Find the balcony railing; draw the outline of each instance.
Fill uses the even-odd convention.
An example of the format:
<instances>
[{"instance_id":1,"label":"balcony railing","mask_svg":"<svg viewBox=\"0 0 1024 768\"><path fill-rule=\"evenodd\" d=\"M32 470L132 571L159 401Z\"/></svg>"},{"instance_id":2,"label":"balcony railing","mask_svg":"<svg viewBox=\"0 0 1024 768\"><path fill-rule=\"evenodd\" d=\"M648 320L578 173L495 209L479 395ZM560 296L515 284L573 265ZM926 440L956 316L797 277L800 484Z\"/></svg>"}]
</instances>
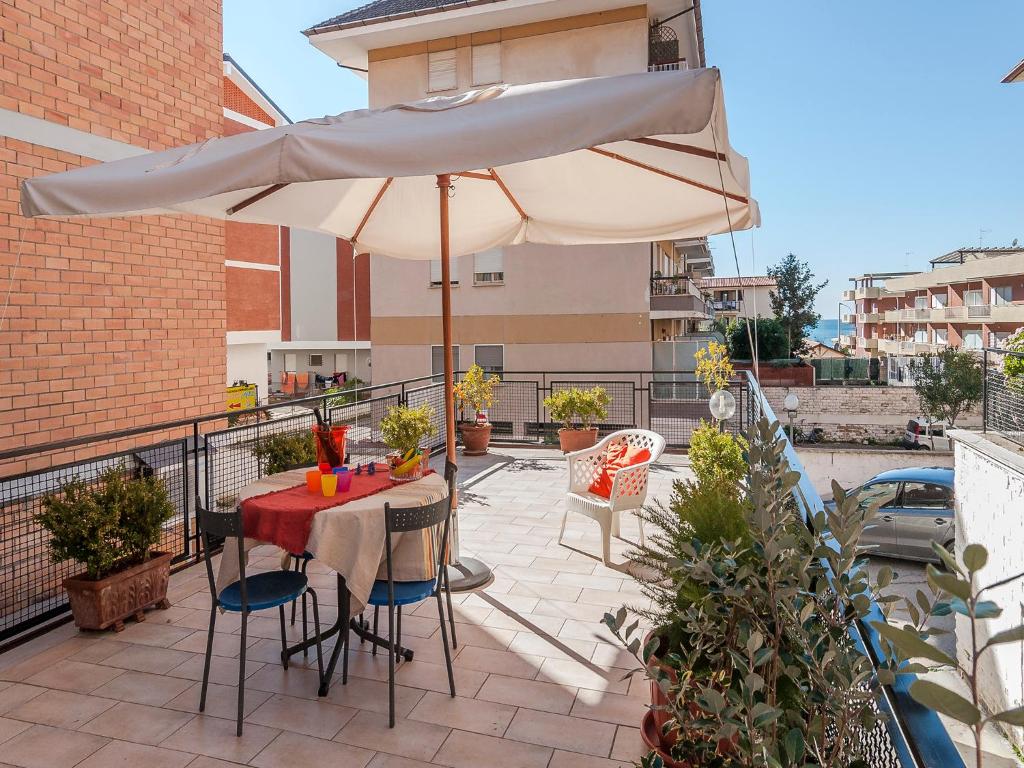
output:
<instances>
[{"instance_id":1,"label":"balcony railing","mask_svg":"<svg viewBox=\"0 0 1024 768\"><path fill-rule=\"evenodd\" d=\"M689 315L706 316L713 312L705 302L702 294L693 281L688 276L678 276L674 277L652 277L650 282L651 300L651 310L664 312L685 313Z\"/></svg>"},{"instance_id":2,"label":"balcony railing","mask_svg":"<svg viewBox=\"0 0 1024 768\"><path fill-rule=\"evenodd\" d=\"M989 318L992 313L992 306L987 304L983 305L967 305L967 317L971 319L976 319Z\"/></svg>"},{"instance_id":3,"label":"balcony railing","mask_svg":"<svg viewBox=\"0 0 1024 768\"><path fill-rule=\"evenodd\" d=\"M996 348L986 348L982 357L984 377L983 390L983 430L997 433L1019 445L1024 446L1024 354Z\"/></svg>"},{"instance_id":4,"label":"balcony railing","mask_svg":"<svg viewBox=\"0 0 1024 768\"><path fill-rule=\"evenodd\" d=\"M739 310L739 302L736 300L713 300L709 303L716 311L735 312Z\"/></svg>"}]
</instances>

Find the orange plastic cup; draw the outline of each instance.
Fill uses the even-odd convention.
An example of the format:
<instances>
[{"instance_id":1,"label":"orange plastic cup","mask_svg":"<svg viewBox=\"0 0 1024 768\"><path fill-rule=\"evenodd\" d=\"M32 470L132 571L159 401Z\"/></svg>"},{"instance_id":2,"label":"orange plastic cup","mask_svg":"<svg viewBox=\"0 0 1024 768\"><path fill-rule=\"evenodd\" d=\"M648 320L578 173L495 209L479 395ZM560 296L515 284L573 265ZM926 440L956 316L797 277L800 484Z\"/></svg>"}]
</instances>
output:
<instances>
[{"instance_id":1,"label":"orange plastic cup","mask_svg":"<svg viewBox=\"0 0 1024 768\"><path fill-rule=\"evenodd\" d=\"M321 477L322 475L318 468L314 470L310 470L306 472L306 481L308 490L313 493L317 493L321 491Z\"/></svg>"},{"instance_id":2,"label":"orange plastic cup","mask_svg":"<svg viewBox=\"0 0 1024 768\"><path fill-rule=\"evenodd\" d=\"M323 496L328 497L332 497L336 494L338 482L338 477L332 473L333 474L324 474L320 475L320 480Z\"/></svg>"}]
</instances>

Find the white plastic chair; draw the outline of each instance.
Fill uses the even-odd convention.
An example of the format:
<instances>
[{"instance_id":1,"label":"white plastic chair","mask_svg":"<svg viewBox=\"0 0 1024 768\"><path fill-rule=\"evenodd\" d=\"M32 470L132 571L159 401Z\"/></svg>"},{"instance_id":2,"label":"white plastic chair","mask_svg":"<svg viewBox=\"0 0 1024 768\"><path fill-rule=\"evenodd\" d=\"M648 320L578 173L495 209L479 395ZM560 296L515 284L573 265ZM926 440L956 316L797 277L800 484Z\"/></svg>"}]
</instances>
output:
<instances>
[{"instance_id":1,"label":"white plastic chair","mask_svg":"<svg viewBox=\"0 0 1024 768\"><path fill-rule=\"evenodd\" d=\"M610 566L610 536L620 536L620 514L624 511L636 511L642 508L647 496L649 467L662 455L666 442L660 434L646 430L622 430L610 434L593 447L567 454L569 485L559 539L561 545L569 512L575 512L596 520L601 527L603 564ZM633 447L648 449L651 455L649 460L618 470L614 477L610 497L606 499L587 490L601 472L609 448L624 442ZM640 544L645 544L642 518L640 524Z\"/></svg>"}]
</instances>

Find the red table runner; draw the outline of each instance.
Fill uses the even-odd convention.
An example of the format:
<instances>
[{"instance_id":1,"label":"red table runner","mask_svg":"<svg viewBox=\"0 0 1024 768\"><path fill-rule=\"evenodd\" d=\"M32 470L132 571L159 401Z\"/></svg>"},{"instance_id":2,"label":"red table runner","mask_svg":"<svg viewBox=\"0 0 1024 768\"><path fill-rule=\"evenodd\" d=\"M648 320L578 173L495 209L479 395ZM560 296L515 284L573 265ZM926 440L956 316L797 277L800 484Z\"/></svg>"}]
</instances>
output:
<instances>
[{"instance_id":1,"label":"red table runner","mask_svg":"<svg viewBox=\"0 0 1024 768\"><path fill-rule=\"evenodd\" d=\"M248 498L241 502L244 533L246 537L274 544L291 553L300 554L305 550L315 514L320 511L331 508L387 490L400 483L390 479L388 465L378 465L375 473L352 474L352 483L348 491L328 497L310 492L305 484Z\"/></svg>"}]
</instances>

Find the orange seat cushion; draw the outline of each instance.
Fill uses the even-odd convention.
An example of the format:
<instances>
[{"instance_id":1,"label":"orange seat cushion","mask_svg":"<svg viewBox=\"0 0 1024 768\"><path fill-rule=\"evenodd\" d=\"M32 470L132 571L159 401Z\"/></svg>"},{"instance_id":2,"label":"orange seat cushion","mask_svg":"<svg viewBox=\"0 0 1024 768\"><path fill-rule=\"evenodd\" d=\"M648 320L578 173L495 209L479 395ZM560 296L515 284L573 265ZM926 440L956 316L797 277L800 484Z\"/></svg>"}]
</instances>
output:
<instances>
[{"instance_id":1,"label":"orange seat cushion","mask_svg":"<svg viewBox=\"0 0 1024 768\"><path fill-rule=\"evenodd\" d=\"M608 449L604 463L597 477L592 483L588 490L596 495L606 498L610 498L615 475L620 470L649 460L651 456L649 449L631 446L626 443L622 443L613 446Z\"/></svg>"}]
</instances>

